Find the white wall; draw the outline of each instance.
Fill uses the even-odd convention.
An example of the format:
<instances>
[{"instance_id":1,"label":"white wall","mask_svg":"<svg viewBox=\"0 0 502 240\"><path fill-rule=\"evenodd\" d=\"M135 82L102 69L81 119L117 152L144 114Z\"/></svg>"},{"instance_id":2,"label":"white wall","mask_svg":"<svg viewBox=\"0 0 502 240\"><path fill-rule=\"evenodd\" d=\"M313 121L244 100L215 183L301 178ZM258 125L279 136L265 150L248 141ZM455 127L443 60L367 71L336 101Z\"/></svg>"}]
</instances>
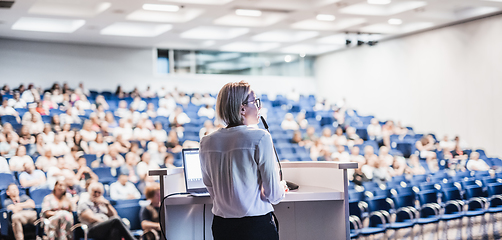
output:
<instances>
[{"instance_id":1,"label":"white wall","mask_svg":"<svg viewBox=\"0 0 502 240\"><path fill-rule=\"evenodd\" d=\"M451 138L458 134L472 147L485 149L488 155L502 157L502 103L502 16L498 16L422 33L381 43L373 47L367 46L329 54L319 57L316 64L316 72L320 95L333 101L345 96L349 104L364 114L373 114L383 120L387 119L400 120L405 125L413 126L419 132L425 133L429 132L436 133L440 137L447 133Z\"/></svg>"},{"instance_id":2,"label":"white wall","mask_svg":"<svg viewBox=\"0 0 502 240\"><path fill-rule=\"evenodd\" d=\"M197 75L159 76L154 74L154 50L141 48L127 48L103 46L94 46L54 43L50 43L0 39L0 85L7 83L12 87L22 83L33 83L47 87L56 81L61 83L66 81L73 87L77 86L78 82L84 82L85 86L91 89L106 90L115 90L118 84L121 84L124 90L131 90L136 86L141 90L150 85L154 88L164 86L168 89L173 89L176 85L179 89L189 92L209 92L216 93L226 82L245 80L249 82L258 94L267 93L271 95L286 94L294 87L296 91L306 94L314 94L316 90L316 83L313 77L265 77L221 75Z\"/></svg>"}]
</instances>

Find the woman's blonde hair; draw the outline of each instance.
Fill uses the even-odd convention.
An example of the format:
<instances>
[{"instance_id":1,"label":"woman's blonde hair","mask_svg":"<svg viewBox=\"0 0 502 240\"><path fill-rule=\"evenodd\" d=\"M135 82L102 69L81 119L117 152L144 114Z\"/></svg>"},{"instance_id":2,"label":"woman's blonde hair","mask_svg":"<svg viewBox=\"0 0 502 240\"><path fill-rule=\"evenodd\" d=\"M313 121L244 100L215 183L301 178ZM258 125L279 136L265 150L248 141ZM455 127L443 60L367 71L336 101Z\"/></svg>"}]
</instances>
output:
<instances>
[{"instance_id":1,"label":"woman's blonde hair","mask_svg":"<svg viewBox=\"0 0 502 240\"><path fill-rule=\"evenodd\" d=\"M243 119L240 112L242 104L247 101L250 91L251 91L250 86L246 81L236 82L228 83L222 87L218 94L216 104L216 113L218 118L228 126L237 126L243 124Z\"/></svg>"}]
</instances>

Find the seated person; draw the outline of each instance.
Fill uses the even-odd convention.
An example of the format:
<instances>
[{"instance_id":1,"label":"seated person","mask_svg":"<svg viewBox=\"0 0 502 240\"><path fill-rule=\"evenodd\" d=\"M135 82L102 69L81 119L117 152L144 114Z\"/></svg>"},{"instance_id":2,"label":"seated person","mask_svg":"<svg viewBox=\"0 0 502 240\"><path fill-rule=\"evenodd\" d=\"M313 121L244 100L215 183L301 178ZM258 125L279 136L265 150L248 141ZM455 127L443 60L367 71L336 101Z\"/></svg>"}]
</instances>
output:
<instances>
[{"instance_id":1,"label":"seated person","mask_svg":"<svg viewBox=\"0 0 502 240\"><path fill-rule=\"evenodd\" d=\"M117 212L113 206L103 196L104 189L102 183L94 182L88 186L89 199L80 199L77 209L80 222L89 226L88 237L99 240L136 240L118 216Z\"/></svg>"},{"instance_id":2,"label":"seated person","mask_svg":"<svg viewBox=\"0 0 502 240\"><path fill-rule=\"evenodd\" d=\"M0 173L11 173L9 165L6 159L2 156L0 156Z\"/></svg>"},{"instance_id":3,"label":"seated person","mask_svg":"<svg viewBox=\"0 0 502 240\"><path fill-rule=\"evenodd\" d=\"M25 188L34 187L40 187L45 185L46 183L46 178L45 174L41 170L35 169L33 162L28 162L24 164L24 172L22 172L19 176L19 181L21 186Z\"/></svg>"},{"instance_id":4,"label":"seated person","mask_svg":"<svg viewBox=\"0 0 502 240\"><path fill-rule=\"evenodd\" d=\"M150 204L142 208L140 212L140 216L141 226L144 232L143 239L150 240L159 239L161 229L159 221L159 213L161 201L160 192L160 188L159 184L153 184L146 187L145 192L146 199L150 201Z\"/></svg>"},{"instance_id":5,"label":"seated person","mask_svg":"<svg viewBox=\"0 0 502 240\"><path fill-rule=\"evenodd\" d=\"M16 171L20 172L24 170L24 164L29 162L33 163L33 159L30 156L26 155L26 149L24 146L20 145L21 146L18 146L15 156L11 158L9 162L10 170L12 171Z\"/></svg>"},{"instance_id":6,"label":"seated person","mask_svg":"<svg viewBox=\"0 0 502 240\"><path fill-rule=\"evenodd\" d=\"M418 155L415 154L410 156L408 165L409 167L406 171L407 173L415 175L421 175L426 173L426 171L425 169L420 163Z\"/></svg>"},{"instance_id":7,"label":"seated person","mask_svg":"<svg viewBox=\"0 0 502 240\"><path fill-rule=\"evenodd\" d=\"M470 154L470 158L467 163L467 169L471 171L486 171L490 170L490 166L482 159L479 158L479 153L477 152L473 152Z\"/></svg>"},{"instance_id":8,"label":"seated person","mask_svg":"<svg viewBox=\"0 0 502 240\"><path fill-rule=\"evenodd\" d=\"M381 184L391 180L392 178L389 172L389 166L382 160L379 159L375 161L375 167L373 171L373 181L374 181Z\"/></svg>"},{"instance_id":9,"label":"seated person","mask_svg":"<svg viewBox=\"0 0 502 240\"><path fill-rule=\"evenodd\" d=\"M37 213L35 210L35 205L34 201L24 194L20 196L19 194L19 190L16 184L12 183L8 187L6 191L8 198L4 200L3 205L6 209L13 211L12 218L12 226L14 235L16 240L24 240L23 225L28 224L33 224L37 219Z\"/></svg>"},{"instance_id":10,"label":"seated person","mask_svg":"<svg viewBox=\"0 0 502 240\"><path fill-rule=\"evenodd\" d=\"M42 218L48 218L50 223L49 224L45 224L44 229L45 232L50 239L73 239L73 234L70 229L73 224L73 210L76 208L74 203L71 202L71 195L67 191L67 186L63 180L58 180L55 184L52 193L44 197L41 214Z\"/></svg>"},{"instance_id":11,"label":"seated person","mask_svg":"<svg viewBox=\"0 0 502 240\"><path fill-rule=\"evenodd\" d=\"M110 197L115 200L135 199L139 199L141 197L141 193L138 190L134 184L128 181L128 173L124 172L121 171L121 172L118 178L117 182L112 183L110 186Z\"/></svg>"},{"instance_id":12,"label":"seated person","mask_svg":"<svg viewBox=\"0 0 502 240\"><path fill-rule=\"evenodd\" d=\"M44 155L38 157L35 163L37 169L47 172L48 171L50 167L56 166L58 161L52 154L52 152L51 148L46 147L45 150Z\"/></svg>"},{"instance_id":13,"label":"seated person","mask_svg":"<svg viewBox=\"0 0 502 240\"><path fill-rule=\"evenodd\" d=\"M382 130L381 126L376 118L372 118L370 123L372 124L368 125L367 130L369 140L374 140L378 142L382 140Z\"/></svg>"},{"instance_id":14,"label":"seated person","mask_svg":"<svg viewBox=\"0 0 502 240\"><path fill-rule=\"evenodd\" d=\"M176 166L174 164L174 158L173 154L169 153L167 153L164 159L164 164L159 167L162 168L176 168Z\"/></svg>"},{"instance_id":15,"label":"seated person","mask_svg":"<svg viewBox=\"0 0 502 240\"><path fill-rule=\"evenodd\" d=\"M336 147L337 151L332 154L331 157L334 161L345 162L346 162L350 161L350 157L349 153L345 151L345 147L343 145L339 145Z\"/></svg>"},{"instance_id":16,"label":"seated person","mask_svg":"<svg viewBox=\"0 0 502 240\"><path fill-rule=\"evenodd\" d=\"M299 130L300 127L299 126L297 122L296 122L292 113L287 113L285 116L285 117L281 124L281 128L285 130Z\"/></svg>"},{"instance_id":17,"label":"seated person","mask_svg":"<svg viewBox=\"0 0 502 240\"><path fill-rule=\"evenodd\" d=\"M123 165L125 162L124 158L119 153L117 149L112 147L109 152L103 157L103 164L107 166L108 167L117 168ZM99 167L100 164L99 159L92 163L93 168L94 167Z\"/></svg>"},{"instance_id":18,"label":"seated person","mask_svg":"<svg viewBox=\"0 0 502 240\"><path fill-rule=\"evenodd\" d=\"M294 144L298 144L300 146L305 146L305 142L302 140L302 136L300 131L299 130L295 130L292 137L293 138L289 141Z\"/></svg>"}]
</instances>

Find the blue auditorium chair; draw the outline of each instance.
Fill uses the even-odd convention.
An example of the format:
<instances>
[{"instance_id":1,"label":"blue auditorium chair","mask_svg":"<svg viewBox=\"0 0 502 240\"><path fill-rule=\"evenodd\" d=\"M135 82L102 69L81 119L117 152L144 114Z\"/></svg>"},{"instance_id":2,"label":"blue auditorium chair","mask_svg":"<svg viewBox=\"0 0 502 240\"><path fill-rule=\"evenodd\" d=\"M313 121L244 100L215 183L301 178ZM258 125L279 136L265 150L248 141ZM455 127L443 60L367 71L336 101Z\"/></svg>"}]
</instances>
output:
<instances>
[{"instance_id":1,"label":"blue auditorium chair","mask_svg":"<svg viewBox=\"0 0 502 240\"><path fill-rule=\"evenodd\" d=\"M114 182L117 181L117 176L114 176L111 171L111 167L100 167L96 168L93 168L92 170L99 178L99 182L103 183L104 184L109 184Z\"/></svg>"},{"instance_id":2,"label":"blue auditorium chair","mask_svg":"<svg viewBox=\"0 0 502 240\"><path fill-rule=\"evenodd\" d=\"M1 178L0 185L0 191L3 190L7 189L8 186L12 183L18 184L17 183L17 182L14 175L10 173L0 173L0 180Z\"/></svg>"},{"instance_id":3,"label":"blue auditorium chair","mask_svg":"<svg viewBox=\"0 0 502 240\"><path fill-rule=\"evenodd\" d=\"M9 123L13 124L14 123L18 123L17 120L16 116L10 115L4 115L0 117L2 124Z\"/></svg>"},{"instance_id":4,"label":"blue auditorium chair","mask_svg":"<svg viewBox=\"0 0 502 240\"><path fill-rule=\"evenodd\" d=\"M39 188L37 189L30 189L29 194L29 195L33 200L34 201L37 208L40 208L43 201L44 197L52 193L52 190L47 188Z\"/></svg>"}]
</instances>

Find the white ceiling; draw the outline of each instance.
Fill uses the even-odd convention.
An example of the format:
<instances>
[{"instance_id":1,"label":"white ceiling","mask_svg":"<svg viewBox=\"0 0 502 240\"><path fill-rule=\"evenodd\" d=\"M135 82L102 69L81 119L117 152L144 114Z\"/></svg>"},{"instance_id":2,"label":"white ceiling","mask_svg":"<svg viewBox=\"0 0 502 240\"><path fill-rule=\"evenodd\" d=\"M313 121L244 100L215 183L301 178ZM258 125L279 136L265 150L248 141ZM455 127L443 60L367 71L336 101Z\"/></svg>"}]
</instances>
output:
<instances>
[{"instance_id":1,"label":"white ceiling","mask_svg":"<svg viewBox=\"0 0 502 240\"><path fill-rule=\"evenodd\" d=\"M377 40L422 30L502 11L502 0L392 0L390 4L383 5L369 4L367 0L16 0L11 9L0 9L0 37L31 40L142 47L159 47L185 49L200 49L251 52L274 52L320 54L336 50L345 47L346 32L354 32L348 36L354 41L361 40ZM144 4L176 5L166 8L180 8L175 12L145 10ZM235 14L237 9L261 10L261 16L243 16ZM332 21L323 21L315 19L318 14L332 15L336 18ZM372 35L356 35L357 32L372 33ZM399 26L388 23L396 23L403 22ZM319 16L329 19L333 16Z\"/></svg>"}]
</instances>

